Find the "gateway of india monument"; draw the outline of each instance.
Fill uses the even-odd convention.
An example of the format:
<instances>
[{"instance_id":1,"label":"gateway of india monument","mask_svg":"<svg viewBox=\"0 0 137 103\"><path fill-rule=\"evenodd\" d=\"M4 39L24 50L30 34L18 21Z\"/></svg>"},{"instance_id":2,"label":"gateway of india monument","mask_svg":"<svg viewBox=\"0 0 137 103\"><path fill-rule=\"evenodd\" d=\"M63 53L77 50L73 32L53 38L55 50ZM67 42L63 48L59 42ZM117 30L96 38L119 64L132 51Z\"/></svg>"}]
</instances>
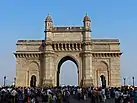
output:
<instances>
[{"instance_id":1,"label":"gateway of india monument","mask_svg":"<svg viewBox=\"0 0 137 103\"><path fill-rule=\"evenodd\" d=\"M16 58L16 87L21 86L21 87L46 86L58 86L60 85L59 80L60 69L62 64L66 61L69 60L73 61L76 65L77 66L78 80L78 85L81 86L89 86L93 85L96 86L105 85L106 87L110 86L112 87L116 87L120 86L120 57L122 53L120 51L120 41L117 39L93 39L92 36L92 23L89 17L86 15L83 20L83 25L78 27L69 27L71 26L63 27L55 27L52 18L49 14L45 20L45 38L42 40L18 40L16 44L16 51L14 54ZM71 76L71 71L70 74ZM102 81L101 83L99 82Z\"/></svg>"}]
</instances>

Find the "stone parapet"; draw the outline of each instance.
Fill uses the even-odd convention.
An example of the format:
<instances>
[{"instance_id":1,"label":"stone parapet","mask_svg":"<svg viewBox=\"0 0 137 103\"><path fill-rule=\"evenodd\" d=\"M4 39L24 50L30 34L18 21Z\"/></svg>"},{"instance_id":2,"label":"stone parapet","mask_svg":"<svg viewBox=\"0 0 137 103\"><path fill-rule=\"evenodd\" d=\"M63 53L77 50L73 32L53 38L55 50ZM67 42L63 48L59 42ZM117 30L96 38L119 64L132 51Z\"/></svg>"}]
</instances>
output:
<instances>
[{"instance_id":1,"label":"stone parapet","mask_svg":"<svg viewBox=\"0 0 137 103\"><path fill-rule=\"evenodd\" d=\"M107 43L118 43L119 45L119 42L120 44L119 39L92 39L93 43L100 43L98 44Z\"/></svg>"}]
</instances>

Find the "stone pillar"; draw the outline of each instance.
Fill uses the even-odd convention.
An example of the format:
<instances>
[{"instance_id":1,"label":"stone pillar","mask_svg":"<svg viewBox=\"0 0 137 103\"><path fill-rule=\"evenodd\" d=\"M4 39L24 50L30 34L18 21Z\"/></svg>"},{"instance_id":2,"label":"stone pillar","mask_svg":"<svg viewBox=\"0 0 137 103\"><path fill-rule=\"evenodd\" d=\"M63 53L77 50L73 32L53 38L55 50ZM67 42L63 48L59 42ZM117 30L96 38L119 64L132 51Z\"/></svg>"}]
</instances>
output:
<instances>
[{"instance_id":1,"label":"stone pillar","mask_svg":"<svg viewBox=\"0 0 137 103\"><path fill-rule=\"evenodd\" d=\"M82 58L82 62L83 76L83 86L89 86L93 85L92 74L92 54L89 52L84 52Z\"/></svg>"},{"instance_id":2,"label":"stone pillar","mask_svg":"<svg viewBox=\"0 0 137 103\"><path fill-rule=\"evenodd\" d=\"M121 86L120 83L120 57L111 57L111 65L110 78L111 81L110 84L111 87L120 87Z\"/></svg>"},{"instance_id":3,"label":"stone pillar","mask_svg":"<svg viewBox=\"0 0 137 103\"><path fill-rule=\"evenodd\" d=\"M15 86L18 87L26 87L27 86L26 83L26 73L25 69L27 68L27 63L25 58L20 58L20 56L18 56L22 54L16 54L16 81Z\"/></svg>"},{"instance_id":4,"label":"stone pillar","mask_svg":"<svg viewBox=\"0 0 137 103\"><path fill-rule=\"evenodd\" d=\"M52 87L55 81L55 75L53 73L54 70L55 72L54 68L55 70L54 65L54 52L52 47L52 43L48 43L48 41L45 46L45 50L43 54L44 55L43 59L43 63L44 75L43 86L51 86L52 84Z\"/></svg>"},{"instance_id":5,"label":"stone pillar","mask_svg":"<svg viewBox=\"0 0 137 103\"><path fill-rule=\"evenodd\" d=\"M54 53L52 52L45 52L44 55L44 77L43 84L44 86L53 85L55 76L54 75L53 73L54 69Z\"/></svg>"}]
</instances>

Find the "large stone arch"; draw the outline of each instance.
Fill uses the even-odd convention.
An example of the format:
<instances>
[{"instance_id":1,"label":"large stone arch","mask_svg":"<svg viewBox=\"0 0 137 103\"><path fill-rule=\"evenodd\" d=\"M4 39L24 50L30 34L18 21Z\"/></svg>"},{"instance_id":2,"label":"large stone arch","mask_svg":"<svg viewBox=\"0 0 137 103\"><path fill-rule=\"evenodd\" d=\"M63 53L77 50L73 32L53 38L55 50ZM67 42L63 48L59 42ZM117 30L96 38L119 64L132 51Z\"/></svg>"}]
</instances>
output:
<instances>
[{"instance_id":1,"label":"large stone arch","mask_svg":"<svg viewBox=\"0 0 137 103\"><path fill-rule=\"evenodd\" d=\"M27 74L27 81L26 79L27 83L27 86L30 86L30 81L32 76L36 76L36 86L40 85L39 84L40 74L39 75L40 71L40 67L39 64L35 61L31 61L28 66L26 74Z\"/></svg>"},{"instance_id":2,"label":"large stone arch","mask_svg":"<svg viewBox=\"0 0 137 103\"><path fill-rule=\"evenodd\" d=\"M111 85L109 83L110 76L109 78L109 68L107 67L109 67L108 63L107 63L104 61L98 61L96 64L95 74L97 74L95 76L96 80L95 78L96 82L95 85L98 86L100 86L99 80L100 82L100 76L103 75L105 76L106 82L106 86L107 86Z\"/></svg>"},{"instance_id":3,"label":"large stone arch","mask_svg":"<svg viewBox=\"0 0 137 103\"><path fill-rule=\"evenodd\" d=\"M70 60L75 63L77 67L77 70L79 68L79 62L78 61L77 58L75 58L74 56L71 55L65 55L59 58L57 62L57 65L56 66L57 66L57 72L59 68L58 67L60 65L60 66L63 65L61 63L64 63L65 61ZM78 70L79 71L79 70Z\"/></svg>"},{"instance_id":4,"label":"large stone arch","mask_svg":"<svg viewBox=\"0 0 137 103\"><path fill-rule=\"evenodd\" d=\"M79 54L71 53L66 53L68 54L64 53L62 54L57 55L56 60L55 59L56 65L55 64L56 71L58 66L58 65L61 59L68 56L69 57L70 57L74 60L76 61L78 68L80 67L80 59L78 55L80 54L78 53ZM78 69L78 70L79 70L79 69Z\"/></svg>"},{"instance_id":5,"label":"large stone arch","mask_svg":"<svg viewBox=\"0 0 137 103\"><path fill-rule=\"evenodd\" d=\"M56 67L56 78L55 83L58 87L59 83L59 75L61 66L65 61L69 60L75 63L77 67L78 79L78 83L79 85L80 75L80 70L81 72L80 67L80 61L78 57L77 59L77 57L73 55L70 55L66 54L68 55L63 55L58 58L56 62L55 69Z\"/></svg>"}]
</instances>

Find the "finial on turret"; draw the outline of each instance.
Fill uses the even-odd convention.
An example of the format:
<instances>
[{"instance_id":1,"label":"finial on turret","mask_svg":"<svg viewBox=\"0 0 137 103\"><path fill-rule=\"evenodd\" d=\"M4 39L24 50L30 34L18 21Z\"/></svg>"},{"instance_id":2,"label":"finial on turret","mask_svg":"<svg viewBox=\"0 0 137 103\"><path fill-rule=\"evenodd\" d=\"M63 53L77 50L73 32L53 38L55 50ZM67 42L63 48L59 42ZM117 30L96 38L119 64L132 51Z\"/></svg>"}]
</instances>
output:
<instances>
[{"instance_id":1,"label":"finial on turret","mask_svg":"<svg viewBox=\"0 0 137 103\"><path fill-rule=\"evenodd\" d=\"M48 13L48 16L50 16L50 13Z\"/></svg>"},{"instance_id":2,"label":"finial on turret","mask_svg":"<svg viewBox=\"0 0 137 103\"><path fill-rule=\"evenodd\" d=\"M89 16L88 15L87 11L85 16Z\"/></svg>"},{"instance_id":3,"label":"finial on turret","mask_svg":"<svg viewBox=\"0 0 137 103\"><path fill-rule=\"evenodd\" d=\"M88 18L88 13L86 11L86 14L84 18L83 22L87 21L91 21L89 17Z\"/></svg>"}]
</instances>

